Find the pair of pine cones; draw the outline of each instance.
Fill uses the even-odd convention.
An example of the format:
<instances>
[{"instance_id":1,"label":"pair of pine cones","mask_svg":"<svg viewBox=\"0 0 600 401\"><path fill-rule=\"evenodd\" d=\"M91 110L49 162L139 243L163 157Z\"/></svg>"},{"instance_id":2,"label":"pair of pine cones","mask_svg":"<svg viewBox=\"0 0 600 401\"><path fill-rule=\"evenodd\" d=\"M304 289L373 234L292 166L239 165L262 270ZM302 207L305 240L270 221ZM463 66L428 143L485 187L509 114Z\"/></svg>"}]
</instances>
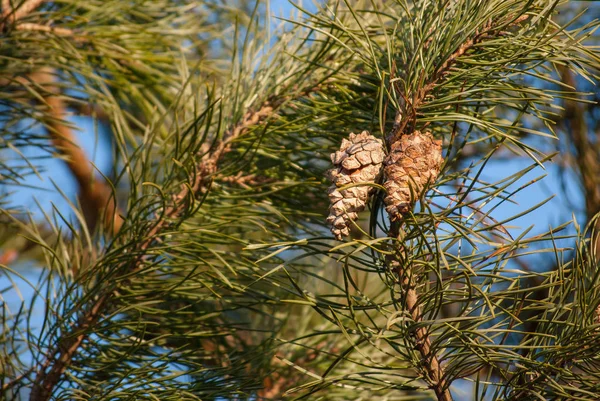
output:
<instances>
[{"instance_id":1,"label":"pair of pine cones","mask_svg":"<svg viewBox=\"0 0 600 401\"><path fill-rule=\"evenodd\" d=\"M443 160L441 150L441 140L435 140L430 133L416 131L409 135L405 135L392 144L388 156L384 151L383 142L373 136L366 130L359 134L350 134L348 139L343 139L340 149L330 156L335 167L327 173L333 183L328 191L330 202L329 215L326 221L332 226L331 231L338 240L350 234L350 229L359 212L364 210L370 195L374 190L374 184L383 167L385 178L384 186L387 192L385 199L386 209L392 222L397 220L410 211L414 202L429 184L433 183L437 177Z\"/></svg>"}]
</instances>

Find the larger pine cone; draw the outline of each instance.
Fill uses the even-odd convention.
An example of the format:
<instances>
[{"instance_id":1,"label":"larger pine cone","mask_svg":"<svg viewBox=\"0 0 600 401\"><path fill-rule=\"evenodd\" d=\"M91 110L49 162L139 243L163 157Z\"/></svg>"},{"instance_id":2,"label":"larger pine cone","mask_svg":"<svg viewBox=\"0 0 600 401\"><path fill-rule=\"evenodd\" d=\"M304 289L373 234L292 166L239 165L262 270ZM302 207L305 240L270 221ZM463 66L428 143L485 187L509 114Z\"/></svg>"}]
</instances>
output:
<instances>
[{"instance_id":1,"label":"larger pine cone","mask_svg":"<svg viewBox=\"0 0 600 401\"><path fill-rule=\"evenodd\" d=\"M340 150L330 155L335 168L329 171L329 177L333 183L328 190L330 201L330 212L326 222L332 225L331 231L339 241L350 234L350 228L352 221L356 220L360 211L364 210L373 187L369 185L361 185L342 190L338 188L349 184L374 183L377 176L380 172L382 162L385 156L382 141L371 135L367 130L358 135L351 133L348 140L343 139Z\"/></svg>"},{"instance_id":2,"label":"larger pine cone","mask_svg":"<svg viewBox=\"0 0 600 401\"><path fill-rule=\"evenodd\" d=\"M435 140L429 132L422 133L416 131L409 135L403 136L391 146L390 152L384 162L386 179L384 186L387 191L387 196L384 200L386 204L386 208L391 220L395 221L410 210L414 202L420 195L428 184L433 183L438 176L443 159L441 141Z\"/></svg>"}]
</instances>

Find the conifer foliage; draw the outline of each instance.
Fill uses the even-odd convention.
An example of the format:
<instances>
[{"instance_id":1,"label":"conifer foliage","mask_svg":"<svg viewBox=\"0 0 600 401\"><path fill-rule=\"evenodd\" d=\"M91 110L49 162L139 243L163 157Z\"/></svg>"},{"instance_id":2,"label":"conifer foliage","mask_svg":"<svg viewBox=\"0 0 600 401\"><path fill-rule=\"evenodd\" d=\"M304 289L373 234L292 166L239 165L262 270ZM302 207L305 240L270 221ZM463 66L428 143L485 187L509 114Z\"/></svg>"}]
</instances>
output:
<instances>
[{"instance_id":1,"label":"conifer foliage","mask_svg":"<svg viewBox=\"0 0 600 401\"><path fill-rule=\"evenodd\" d=\"M583 104L593 116L593 98L576 88L597 83L600 55L594 44L598 22L575 2L552 0L410 0L329 1L314 8L297 6L294 16L273 22L268 1L122 0L2 0L0 23L0 302L0 398L11 400L358 400L467 400L600 399L600 295L598 219L588 212L586 225L575 220L540 231L518 228L519 221L547 203L511 208L519 193L545 179L543 169L569 160L548 150L559 139L578 148L587 133L577 124L562 125ZM61 191L71 208L29 210L13 200L50 157L63 160L77 184L76 198ZM82 120L111 134L113 170L100 173L79 145ZM595 173L578 164L586 193L593 193ZM492 167L509 158L520 162L517 173ZM586 210L600 210L591 200Z\"/></svg>"}]
</instances>

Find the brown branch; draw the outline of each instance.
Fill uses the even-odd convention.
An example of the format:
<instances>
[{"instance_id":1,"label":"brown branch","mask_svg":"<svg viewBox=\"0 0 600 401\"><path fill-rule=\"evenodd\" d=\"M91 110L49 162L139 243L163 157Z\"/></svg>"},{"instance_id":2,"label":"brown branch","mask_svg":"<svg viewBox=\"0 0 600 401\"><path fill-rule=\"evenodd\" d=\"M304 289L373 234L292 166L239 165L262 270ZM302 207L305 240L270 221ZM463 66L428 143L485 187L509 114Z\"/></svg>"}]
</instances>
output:
<instances>
[{"instance_id":1,"label":"brown branch","mask_svg":"<svg viewBox=\"0 0 600 401\"><path fill-rule=\"evenodd\" d=\"M93 232L97 224L99 217L103 216L104 226L113 234L119 231L123 223L123 219L118 211L116 200L110 187L101 178L97 178L91 163L83 151L77 144L71 129L65 122L67 116L66 107L56 86L55 77L51 69L42 69L28 77L36 84L45 90L44 99L48 107L47 114L43 119L53 144L60 153L65 156L65 160L79 187L79 195L88 229Z\"/></svg>"},{"instance_id":2,"label":"brown branch","mask_svg":"<svg viewBox=\"0 0 600 401\"><path fill-rule=\"evenodd\" d=\"M221 176L214 178L221 182L237 185L245 189L250 189L256 186L272 183L276 181L275 179L267 177L262 176L258 176L255 174L251 174L245 175L240 171L238 174L234 175Z\"/></svg>"},{"instance_id":3,"label":"brown branch","mask_svg":"<svg viewBox=\"0 0 600 401\"><path fill-rule=\"evenodd\" d=\"M435 393L438 401L452 401L452 398L449 387L450 384L444 376L444 370L438 359L436 354L431 348L431 340L427 327L421 326L414 330L415 346L423 359L423 376ZM405 305L413 321L418 324L423 321L423 315L414 281L413 273L409 266L402 266L400 255L404 252L399 246L396 253L386 257L387 266L394 271L400 281L400 285L404 293ZM394 223L389 233L389 237L400 239L398 223Z\"/></svg>"},{"instance_id":4,"label":"brown branch","mask_svg":"<svg viewBox=\"0 0 600 401\"><path fill-rule=\"evenodd\" d=\"M73 30L67 28L55 27L36 23L18 22L25 17L41 5L46 0L28 0L15 10L11 6L11 2L18 0L1 0L2 12L2 21L0 21L0 31L5 30L9 24L13 25L15 30L20 31L43 32L52 33L61 36L71 36L80 41L82 38L76 36Z\"/></svg>"},{"instance_id":5,"label":"brown branch","mask_svg":"<svg viewBox=\"0 0 600 401\"><path fill-rule=\"evenodd\" d=\"M482 40L494 33L493 30L492 21L488 21L481 30L476 32L474 36L463 43L440 65L435 72L421 88L412 95L412 100L408 94L399 93L404 105L396 111L393 127L387 137L389 143L395 143L409 126L414 123L418 108L424 100L447 75L458 59ZM418 327L414 333L416 347L423 359L423 376L435 393L438 401L451 401L452 397L449 388L449 384L444 375L444 370L435 354L431 349L431 340L426 327ZM410 267L401 266L396 255L388 257L388 263L396 272L405 295L405 305L414 322L418 323L423 320L422 311L418 301L418 296L415 286L411 281L411 274ZM394 225L389 234L391 238L398 238L398 226ZM509 25L517 24L528 17L523 16L512 21Z\"/></svg>"},{"instance_id":6,"label":"brown branch","mask_svg":"<svg viewBox=\"0 0 600 401\"><path fill-rule=\"evenodd\" d=\"M48 93L44 99L49 109L48 116L44 119L55 147L68 157L66 161L80 187L82 204L92 206L92 216L89 225L94 227L98 211L105 209L105 223L115 234L121 227L123 220L119 215L109 187L103 182L94 179L95 174L81 149L76 144L70 128L64 123L66 115L66 106L57 89L55 80L51 70L44 69L29 77L33 82L44 87ZM191 191L195 197L208 187L210 177L215 174L219 162L224 155L230 151L232 142L247 131L252 126L260 123L273 114L275 108L279 106L283 99L276 103L265 102L258 111L246 113L241 122L232 127L214 147L207 146L203 148L203 156L196 167L195 178L192 186L182 185L182 189L173 196L173 203L147 233L146 239L140 242L137 250L139 255L129 266L123 266L123 274L127 274L138 269L145 258L144 253L173 218L177 218L185 209ZM89 337L89 330L98 322L112 297L114 290L108 289L94 300L91 306L84 311L67 333L63 333L56 346L47 353L45 359L37 370L30 395L30 400L41 401L49 400L63 373L67 370L82 344ZM0 26L3 30L8 22L15 24L15 29L50 32L63 35L73 34L70 30L31 23L16 23L42 4L45 0L30 0L25 2L16 10L11 9L9 0L2 0L2 14L5 20Z\"/></svg>"},{"instance_id":7,"label":"brown branch","mask_svg":"<svg viewBox=\"0 0 600 401\"><path fill-rule=\"evenodd\" d=\"M113 234L119 231L124 219L120 216L111 188L101 179L96 179L96 174L82 149L76 143L75 138L69 126L65 124L67 107L61 97L55 81L55 77L52 70L46 68L33 73L26 79L16 80L24 85L28 85L29 81L41 87L46 91L44 99L48 108L48 113L44 115L43 119L53 144L59 152L66 156L66 162L78 184L81 202L87 227L90 231L94 231L99 217L104 216L104 225ZM27 0L14 10L10 5L12 0L2 0L2 15L5 20L16 23L42 4L45 0ZM36 24L23 24L16 26L22 29L40 29L64 34L71 31L60 28L54 28Z\"/></svg>"},{"instance_id":8,"label":"brown branch","mask_svg":"<svg viewBox=\"0 0 600 401\"><path fill-rule=\"evenodd\" d=\"M13 9L10 5L13 1L14 2L18 0L2 0L2 17L8 21L12 23L16 22L25 17L40 6L46 0L28 0L22 3L17 9Z\"/></svg>"},{"instance_id":9,"label":"brown branch","mask_svg":"<svg viewBox=\"0 0 600 401\"><path fill-rule=\"evenodd\" d=\"M173 196L173 205L166 209L162 218L158 220L148 232L145 239L140 242L136 253L140 255L128 266L123 266L123 274L128 274L138 269L144 260L144 253L156 239L160 232L169 225L169 221L180 216L187 206L187 200L192 190L194 196L201 194L208 186L208 181L217 170L218 164L224 155L230 151L232 141L247 132L251 126L257 125L273 114L274 110L280 103L274 104L267 101L256 112L247 112L242 121L226 132L222 140L210 149L209 145L204 148L204 155L196 167L196 175L192 186L183 185L181 190ZM45 401L50 399L53 390L60 380L62 375L70 365L78 350L89 334L89 329L97 323L112 296L113 292L109 290L97 298L91 307L83 313L69 333L64 333L59 341L58 345L48 353L46 358L37 372L30 397L30 401Z\"/></svg>"},{"instance_id":10,"label":"brown branch","mask_svg":"<svg viewBox=\"0 0 600 401\"><path fill-rule=\"evenodd\" d=\"M574 146L576 164L584 191L586 211L588 221L591 221L594 216L600 212L600 155L590 137L589 136L586 120L584 105L576 100L565 99L565 112L563 120L563 124L567 125L566 130ZM573 75L566 66L561 68L562 82L572 88L576 88L577 85ZM598 260L600 257L600 219L597 218L594 226L596 230L593 240L595 254Z\"/></svg>"},{"instance_id":11,"label":"brown branch","mask_svg":"<svg viewBox=\"0 0 600 401\"><path fill-rule=\"evenodd\" d=\"M46 32L55 34L61 36L73 36L76 34L73 30L66 28L56 27L34 23L18 23L15 27L16 30L23 31L31 31Z\"/></svg>"},{"instance_id":12,"label":"brown branch","mask_svg":"<svg viewBox=\"0 0 600 401\"><path fill-rule=\"evenodd\" d=\"M43 68L24 78L16 78L14 82L27 86L32 83L38 86L44 91L43 95L48 109L42 120L45 124L53 144L66 158L66 162L78 184L80 198L88 231L94 231L99 217L103 215L105 227L113 234L119 230L123 222L123 218L119 214L111 188L101 179L97 179L95 172L85 154L77 144L71 129L65 122L67 115L67 107L61 97L56 84L56 79L52 70L47 68ZM11 0L2 0L2 15L5 20L16 23L42 4L45 0L29 0L24 2L16 9L11 8ZM55 28L37 24L23 23L17 25L17 29L30 30L42 30L59 34L71 34L72 31L61 28Z\"/></svg>"},{"instance_id":13,"label":"brown branch","mask_svg":"<svg viewBox=\"0 0 600 401\"><path fill-rule=\"evenodd\" d=\"M420 326L416 328L414 333L415 341L415 346L423 359L424 378L429 384L435 393L438 401L452 401L452 397L449 388L449 384L444 376L444 370L435 353L431 348L431 341L427 327ZM411 282L411 274L410 267L406 268L399 261L397 255L392 255L387 258L388 266L392 268L398 277L405 297L405 305L413 321L418 324L423 321L422 310L418 300L418 294L415 287L415 284ZM397 229L392 229L390 234L398 238Z\"/></svg>"},{"instance_id":14,"label":"brown branch","mask_svg":"<svg viewBox=\"0 0 600 401\"><path fill-rule=\"evenodd\" d=\"M29 368L28 370L14 378L8 382L2 385L1 389L2 393L2 394L6 396L6 392L18 384L23 379L29 375L33 370L33 368Z\"/></svg>"},{"instance_id":15,"label":"brown branch","mask_svg":"<svg viewBox=\"0 0 600 401\"><path fill-rule=\"evenodd\" d=\"M417 111L425 99L443 80L448 75L458 59L485 39L508 34L506 31L501 31L500 27L504 26L506 28L515 26L529 18L529 15L522 15L510 21L514 16L509 16L506 20L495 24L490 20L482 27L476 31L474 36L468 39L464 42L444 61L418 90L410 96L410 94L400 94L405 101L404 110L397 110L394 125L388 136L389 143L394 143L415 120Z\"/></svg>"}]
</instances>

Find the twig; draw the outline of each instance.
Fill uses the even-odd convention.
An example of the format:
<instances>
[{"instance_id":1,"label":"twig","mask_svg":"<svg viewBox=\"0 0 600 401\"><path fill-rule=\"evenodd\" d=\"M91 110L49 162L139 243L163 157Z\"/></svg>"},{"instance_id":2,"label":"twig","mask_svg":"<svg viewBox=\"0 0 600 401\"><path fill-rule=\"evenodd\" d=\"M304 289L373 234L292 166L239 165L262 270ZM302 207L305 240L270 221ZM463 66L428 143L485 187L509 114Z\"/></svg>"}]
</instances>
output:
<instances>
[{"instance_id":1,"label":"twig","mask_svg":"<svg viewBox=\"0 0 600 401\"><path fill-rule=\"evenodd\" d=\"M22 379L26 377L33 372L34 368L29 368L28 370L6 383L2 385L1 391L3 392L3 395L6 395L5 391L7 391L19 383Z\"/></svg>"},{"instance_id":2,"label":"twig","mask_svg":"<svg viewBox=\"0 0 600 401\"><path fill-rule=\"evenodd\" d=\"M66 158L66 163L77 182L80 190L79 194L88 230L93 231L97 225L98 217L103 216L105 227L113 234L119 231L123 223L123 219L118 210L112 190L102 179L97 178L90 162L81 148L76 144L76 140L71 130L65 123L67 114L65 105L56 86L55 77L51 69L42 69L31 75L30 79L46 90L44 99L49 107L48 114L45 120L52 143Z\"/></svg>"},{"instance_id":3,"label":"twig","mask_svg":"<svg viewBox=\"0 0 600 401\"><path fill-rule=\"evenodd\" d=\"M423 360L424 377L436 395L438 401L452 401L452 397L449 388L449 384L447 380L444 376L444 370L436 355L431 349L431 340L427 328L422 326L416 328L414 333L415 341L415 345ZM400 281L401 286L404 292L406 308L414 322L417 324L423 321L422 310L418 300L418 295L415 286L411 281L411 274L410 267L404 267L398 260L397 255L389 255L387 259L388 266L393 269ZM398 239L398 224L390 230L390 235Z\"/></svg>"},{"instance_id":4,"label":"twig","mask_svg":"<svg viewBox=\"0 0 600 401\"><path fill-rule=\"evenodd\" d=\"M139 243L137 252L140 256L133 261L129 266L124 266L124 275L137 270L144 259L144 253L155 240L156 236L168 225L169 221L179 216L185 210L191 189L196 196L206 189L209 178L216 172L220 159L231 150L231 142L248 131L251 126L256 125L272 115L277 104L267 102L254 112L248 112L241 122L225 133L222 140L209 151L205 148L206 152L196 167L196 175L192 186L183 186L179 192L173 196L173 205L166 209L163 217L154 224L147 234L145 239ZM90 308L83 313L69 333L63 333L56 347L50 351L37 373L30 397L30 401L45 401L50 399L53 390L60 380L61 375L66 371L82 343L89 335L88 330L99 320L113 293L112 289L99 296Z\"/></svg>"},{"instance_id":5,"label":"twig","mask_svg":"<svg viewBox=\"0 0 600 401\"><path fill-rule=\"evenodd\" d=\"M225 183L235 184L245 189L251 189L251 187L275 182L275 179L262 176L258 176L255 174L244 175L241 171L235 175L222 176L216 177L214 179Z\"/></svg>"},{"instance_id":6,"label":"twig","mask_svg":"<svg viewBox=\"0 0 600 401\"><path fill-rule=\"evenodd\" d=\"M35 31L52 33L61 36L73 36L76 34L73 30L66 28L56 27L34 23L20 23L15 26L15 30L24 31Z\"/></svg>"},{"instance_id":7,"label":"twig","mask_svg":"<svg viewBox=\"0 0 600 401\"><path fill-rule=\"evenodd\" d=\"M28 0L24 2L16 9L14 9L10 6L11 0L4 0L2 3L3 10L2 11L2 16L7 19L11 22L15 22L21 19L29 14L41 5L46 0Z\"/></svg>"},{"instance_id":8,"label":"twig","mask_svg":"<svg viewBox=\"0 0 600 401\"><path fill-rule=\"evenodd\" d=\"M476 31L474 36L468 39L459 46L436 70L423 86L412 95L410 100L407 94L402 94L405 101L404 110L398 110L396 116L397 121L400 114L402 121L394 123L394 127L388 136L388 142L393 143L402 135L409 124L413 123L416 116L416 112L419 108L424 100L440 83L448 74L458 59L486 38L505 35L506 31L502 31L494 27L505 25L508 27L517 25L530 17L527 15L522 15L507 23L506 21L495 24L490 20L480 29ZM411 116L406 115L409 109ZM514 17L508 16L509 20Z\"/></svg>"},{"instance_id":9,"label":"twig","mask_svg":"<svg viewBox=\"0 0 600 401\"><path fill-rule=\"evenodd\" d=\"M66 28L56 27L34 23L19 22L20 20L28 15L42 4L46 0L29 0L23 3L16 9L11 8L11 2L16 0L1 0L2 12L2 21L0 21L0 30L5 30L9 24L13 24L15 30L22 31L43 32L52 33L61 36L71 36L75 37L75 33L73 30ZM74 38L78 40L82 38Z\"/></svg>"},{"instance_id":10,"label":"twig","mask_svg":"<svg viewBox=\"0 0 600 401\"><path fill-rule=\"evenodd\" d=\"M600 210L600 156L596 148L589 137L586 119L582 104L578 104L577 100L565 99L565 113L563 120L566 130L569 133L574 146L576 156L575 158L585 195L586 212L589 222ZM596 231L592 240L596 258L600 260L600 223L600 219L596 219L595 225ZM574 77L567 67L563 67L561 70L562 81L570 87L575 88L576 84Z\"/></svg>"}]
</instances>

